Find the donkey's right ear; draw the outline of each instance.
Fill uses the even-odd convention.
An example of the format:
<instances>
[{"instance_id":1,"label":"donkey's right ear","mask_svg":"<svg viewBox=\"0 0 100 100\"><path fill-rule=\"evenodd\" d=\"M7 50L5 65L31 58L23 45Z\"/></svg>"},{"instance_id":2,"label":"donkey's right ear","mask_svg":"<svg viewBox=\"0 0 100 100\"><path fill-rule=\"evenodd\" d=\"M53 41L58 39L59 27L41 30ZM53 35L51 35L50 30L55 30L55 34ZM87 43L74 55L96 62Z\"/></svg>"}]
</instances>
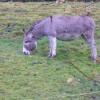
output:
<instances>
[{"instance_id":1,"label":"donkey's right ear","mask_svg":"<svg viewBox=\"0 0 100 100\"><path fill-rule=\"evenodd\" d=\"M23 27L22 31L25 32L25 29Z\"/></svg>"}]
</instances>

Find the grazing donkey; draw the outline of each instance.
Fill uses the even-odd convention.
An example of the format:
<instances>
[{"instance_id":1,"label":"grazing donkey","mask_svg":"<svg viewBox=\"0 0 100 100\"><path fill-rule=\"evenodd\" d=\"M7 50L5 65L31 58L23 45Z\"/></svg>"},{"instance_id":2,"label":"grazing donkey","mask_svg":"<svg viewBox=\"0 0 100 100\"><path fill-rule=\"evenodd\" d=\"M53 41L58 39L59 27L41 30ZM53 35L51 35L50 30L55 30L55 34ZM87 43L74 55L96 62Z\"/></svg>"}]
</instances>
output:
<instances>
[{"instance_id":1,"label":"grazing donkey","mask_svg":"<svg viewBox=\"0 0 100 100\"><path fill-rule=\"evenodd\" d=\"M24 35L23 46L23 53L27 55L31 54L31 50L32 52L37 46L37 40L38 40L44 36L47 36L49 40L50 51L49 52L49 57L53 57L56 56L56 48L57 44L56 40L59 39L59 40L63 40L67 41L68 40L72 40L81 36L86 40L89 45L91 49L91 57L93 61L96 61L97 55L96 45L94 37L95 25L94 21L90 15L88 13L87 15L81 16L59 16L57 15L48 17L42 20L39 20L34 23L25 33Z\"/></svg>"}]
</instances>

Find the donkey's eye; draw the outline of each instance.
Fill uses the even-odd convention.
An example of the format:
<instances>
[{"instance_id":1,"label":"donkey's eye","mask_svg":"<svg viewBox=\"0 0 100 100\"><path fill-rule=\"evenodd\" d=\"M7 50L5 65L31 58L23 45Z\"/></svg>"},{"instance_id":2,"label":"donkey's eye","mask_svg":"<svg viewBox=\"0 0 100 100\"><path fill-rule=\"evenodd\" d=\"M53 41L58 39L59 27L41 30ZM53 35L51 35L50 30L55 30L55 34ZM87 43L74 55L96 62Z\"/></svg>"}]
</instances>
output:
<instances>
[{"instance_id":1,"label":"donkey's eye","mask_svg":"<svg viewBox=\"0 0 100 100\"><path fill-rule=\"evenodd\" d=\"M25 43L28 43L32 41L27 40L29 41L25 41Z\"/></svg>"}]
</instances>

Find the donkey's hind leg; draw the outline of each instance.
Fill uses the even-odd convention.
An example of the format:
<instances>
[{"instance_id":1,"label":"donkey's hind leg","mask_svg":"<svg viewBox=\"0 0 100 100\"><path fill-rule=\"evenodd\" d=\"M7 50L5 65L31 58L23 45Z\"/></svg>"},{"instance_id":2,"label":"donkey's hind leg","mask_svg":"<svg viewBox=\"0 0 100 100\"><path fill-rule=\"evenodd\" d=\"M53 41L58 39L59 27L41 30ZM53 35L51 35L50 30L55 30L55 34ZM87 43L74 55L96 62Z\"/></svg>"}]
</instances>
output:
<instances>
[{"instance_id":1,"label":"donkey's hind leg","mask_svg":"<svg viewBox=\"0 0 100 100\"><path fill-rule=\"evenodd\" d=\"M94 37L94 31L93 30L90 30L86 31L83 35L85 39L89 45L89 46L91 50L91 57L94 62L96 62L97 57L97 53L96 44Z\"/></svg>"}]
</instances>

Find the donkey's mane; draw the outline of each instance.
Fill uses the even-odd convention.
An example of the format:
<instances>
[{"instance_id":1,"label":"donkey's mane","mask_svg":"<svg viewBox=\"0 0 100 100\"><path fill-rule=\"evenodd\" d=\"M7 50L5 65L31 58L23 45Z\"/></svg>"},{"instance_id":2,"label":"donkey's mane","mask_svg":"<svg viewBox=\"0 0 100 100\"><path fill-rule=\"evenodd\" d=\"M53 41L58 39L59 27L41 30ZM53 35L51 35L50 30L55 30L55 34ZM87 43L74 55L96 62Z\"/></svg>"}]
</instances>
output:
<instances>
[{"instance_id":1,"label":"donkey's mane","mask_svg":"<svg viewBox=\"0 0 100 100\"><path fill-rule=\"evenodd\" d=\"M32 33L33 28L34 30L35 25L39 24L42 20L38 20L34 22L25 34L28 35L31 31Z\"/></svg>"}]
</instances>

